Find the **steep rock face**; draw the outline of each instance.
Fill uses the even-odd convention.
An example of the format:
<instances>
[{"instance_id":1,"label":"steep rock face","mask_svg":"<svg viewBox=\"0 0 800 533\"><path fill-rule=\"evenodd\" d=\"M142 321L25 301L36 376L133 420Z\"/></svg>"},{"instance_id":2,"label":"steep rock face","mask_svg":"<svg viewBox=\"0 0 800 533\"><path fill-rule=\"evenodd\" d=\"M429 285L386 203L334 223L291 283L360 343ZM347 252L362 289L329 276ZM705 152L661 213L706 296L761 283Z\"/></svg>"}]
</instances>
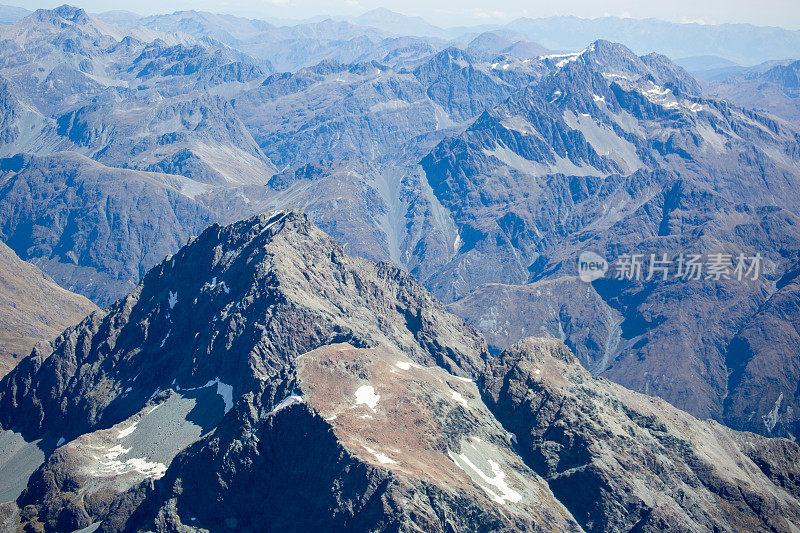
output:
<instances>
[{"instance_id":1,"label":"steep rock face","mask_svg":"<svg viewBox=\"0 0 800 533\"><path fill-rule=\"evenodd\" d=\"M725 400L725 422L734 428L775 436L789 437L795 439L800 435L800 410L797 393L800 382L800 363L797 358L800 351L800 281L796 266L777 283L777 290L754 316L749 320L729 343L726 353L727 364L732 370L728 383L728 395Z\"/></svg>"},{"instance_id":2,"label":"steep rock face","mask_svg":"<svg viewBox=\"0 0 800 533\"><path fill-rule=\"evenodd\" d=\"M586 306L565 311L562 323L581 321L587 313L603 323L611 307L622 318L619 344L589 340L576 350L582 361L603 362L588 368L635 390L662 397L700 417L723 419L723 403L728 385L725 351L733 336L770 296L771 287L786 271L797 252L800 170L797 133L770 117L697 96L697 86L687 74L659 56L638 57L618 45L598 41L581 53L548 57L554 71L481 116L461 135L443 141L421 163L436 199L451 213L458 230L457 253L425 281L435 294L448 301L464 298L485 283L516 285L577 275L576 262L580 253L591 249L612 262L627 254L666 256L673 261L672 278L645 280L647 264L639 281L609 279L617 274L613 265L606 279L592 284L600 300L589 312ZM765 260L758 281L704 279L690 282L675 281L674 259L683 254L761 255ZM532 316L550 314L550 303L542 300L543 309L531 308ZM506 342L491 341L504 347L515 340L513 327Z\"/></svg>"},{"instance_id":3,"label":"steep rock face","mask_svg":"<svg viewBox=\"0 0 800 533\"><path fill-rule=\"evenodd\" d=\"M507 61L502 64L479 61L456 49L438 55L442 44L414 38L387 36L375 30L332 21L279 28L263 22L192 12L145 18L134 27L114 27L72 7L57 10L42 10L19 24L2 30L0 105L6 112L0 124L0 155L25 153L51 157L57 151L74 151L108 166L168 174L190 179L182 191L210 207L215 221L229 222L273 209L299 208L309 213L315 222L346 245L349 252L376 260L390 260L424 276L453 256L454 226L422 179L417 162L448 133L461 131L475 115L541 75L545 68L537 62ZM103 305L126 293L133 285L117 283L119 278L135 282L160 256L133 270L130 264L107 264L91 283L65 274L63 263L37 263L52 277ZM249 56L247 50L281 56L282 65L297 59L307 68L272 75L269 63ZM72 252L91 277L98 264L70 245L63 253ZM57 208L80 219L69 204ZM119 247L136 247L124 237ZM147 231L134 222L133 234ZM105 284L110 295L99 294Z\"/></svg>"},{"instance_id":4,"label":"steep rock face","mask_svg":"<svg viewBox=\"0 0 800 533\"><path fill-rule=\"evenodd\" d=\"M768 112L793 124L796 128L800 128L800 111L797 106L800 99L800 61L795 60L776 65L772 62L756 66L721 80L707 83L707 92L720 98L724 98L739 105Z\"/></svg>"},{"instance_id":5,"label":"steep rock face","mask_svg":"<svg viewBox=\"0 0 800 533\"><path fill-rule=\"evenodd\" d=\"M271 216L264 215L226 227L212 226L179 253L151 270L133 293L107 309L105 316L95 315L60 338L53 351L60 356L32 357L6 379L22 386L12 393L4 390L1 401L5 426L19 408L34 410L20 428L76 436L114 416L107 408L147 399L153 390L169 388L168 375L179 384L219 379L232 385L238 396L254 388L259 380L280 372L295 356L332 340L349 340L355 345L369 345L381 340L393 343L421 364L438 364L457 373L474 374L482 369L485 343L478 333L447 312L416 281L392 266L344 256L341 247L300 214L280 212ZM141 373L127 400L122 402L123 385ZM90 342L101 331L111 338L109 346ZM76 409L84 416L64 418L65 413ZM197 356L187 356L186 347L190 345ZM75 376L62 373L66 363ZM195 323L196 317L205 317L206 322Z\"/></svg>"},{"instance_id":6,"label":"steep rock face","mask_svg":"<svg viewBox=\"0 0 800 533\"><path fill-rule=\"evenodd\" d=\"M274 173L274 166L261 151L228 102L218 97L200 95L193 98L191 93L180 98L164 100L151 94L144 95L124 94L124 102L119 102L119 95L108 95L74 111L59 116L57 120L59 134L74 142L73 150L83 153L104 164L179 175L204 183L218 185L264 184Z\"/></svg>"},{"instance_id":7,"label":"steep rock face","mask_svg":"<svg viewBox=\"0 0 800 533\"><path fill-rule=\"evenodd\" d=\"M4 375L16 364L17 360L28 355L33 347L39 342L47 342L56 338L65 328L76 324L87 315L99 308L83 297L65 290L34 266L19 259L13 251L4 244L0 242L0 376Z\"/></svg>"},{"instance_id":8,"label":"steep rock face","mask_svg":"<svg viewBox=\"0 0 800 533\"><path fill-rule=\"evenodd\" d=\"M800 522L800 502L797 498L798 447L790 441L778 441L733 431L712 421L699 421L661 400L635 393L602 379L593 378L558 340L524 339L493 360L482 387L489 406L506 428L515 433L525 462L546 479L554 493L586 530L688 531L701 530L757 530L792 531Z\"/></svg>"},{"instance_id":9,"label":"steep rock face","mask_svg":"<svg viewBox=\"0 0 800 533\"><path fill-rule=\"evenodd\" d=\"M440 105L459 121L477 115L483 109L496 105L515 90L512 85L504 83L491 69L476 68L467 53L455 48L449 48L436 55L429 61L415 69L414 74L427 89L427 93L432 100Z\"/></svg>"},{"instance_id":10,"label":"steep rock face","mask_svg":"<svg viewBox=\"0 0 800 533\"><path fill-rule=\"evenodd\" d=\"M494 359L477 331L446 311L419 283L394 266L346 256L340 246L297 212L275 212L223 227L215 225L151 270L132 294L63 333L49 351L36 350L0 381L0 519L11 526L43 531L77 530L91 526L103 531L309 530L452 530L575 531L600 528L763 530L787 531L799 521L796 444L736 432L695 418L666 404L592 377L557 340L526 340Z\"/></svg>"},{"instance_id":11,"label":"steep rock face","mask_svg":"<svg viewBox=\"0 0 800 533\"><path fill-rule=\"evenodd\" d=\"M597 374L607 368L611 359L617 355L621 343L623 315L607 304L591 284L585 283L575 277L566 276L560 278L540 280L526 285L485 284L462 299L448 305L448 309L463 318L483 332L492 351L498 354L511 344L529 336L557 338L565 343L585 368Z\"/></svg>"},{"instance_id":12,"label":"steep rock face","mask_svg":"<svg viewBox=\"0 0 800 533\"><path fill-rule=\"evenodd\" d=\"M256 398L246 415L247 431L219 431L214 438L195 444L179 457L163 481L165 493L154 494L141 505L157 530L191 527L216 529L232 523L242 530L260 529L302 531L318 527L328 530L388 531L519 530L579 530L577 524L554 498L542 480L519 460L506 433L482 403L476 386L437 367L422 367L394 347L355 348L349 344L333 344L303 354L296 359L296 381L289 395L270 412L258 408ZM229 498L230 493L243 494L242 498Z\"/></svg>"},{"instance_id":13,"label":"steep rock face","mask_svg":"<svg viewBox=\"0 0 800 533\"><path fill-rule=\"evenodd\" d=\"M152 269L134 293L61 335L50 354L41 350L25 360L2 381L0 397L4 438L26 454L26 443L44 438L51 451L57 438L62 445L33 474L28 490L19 496L23 519L55 529L60 522L83 528L114 510L129 509L141 482L162 477L177 452L192 442L203 448L226 431L240 432L250 407L269 413L292 389L297 357L317 347L344 341L363 347L385 343L417 364L438 365L457 375L478 375L487 356L485 342L476 331L445 311L415 280L392 266L346 257L339 245L311 224L304 215L280 212L271 216L265 215L224 228L213 226L174 256ZM6 471L18 474L23 457L9 454ZM86 501L69 487L86 486L95 499ZM176 436L172 447L162 439L165 431ZM13 493L13 487L2 487L4 493Z\"/></svg>"}]
</instances>

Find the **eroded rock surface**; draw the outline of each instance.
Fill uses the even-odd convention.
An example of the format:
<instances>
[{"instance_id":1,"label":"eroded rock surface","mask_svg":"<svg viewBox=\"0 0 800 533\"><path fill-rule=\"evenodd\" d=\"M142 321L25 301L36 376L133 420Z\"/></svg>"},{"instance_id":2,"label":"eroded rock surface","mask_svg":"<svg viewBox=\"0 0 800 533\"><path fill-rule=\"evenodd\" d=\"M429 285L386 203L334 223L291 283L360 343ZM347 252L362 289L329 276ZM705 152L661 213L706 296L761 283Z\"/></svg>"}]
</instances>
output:
<instances>
[{"instance_id":1,"label":"eroded rock surface","mask_svg":"<svg viewBox=\"0 0 800 533\"><path fill-rule=\"evenodd\" d=\"M715 530L736 531L793 531L800 522L800 502L797 498L798 447L789 440L775 440L731 430L714 421L699 421L662 400L636 393L601 378L593 378L561 342L551 339L526 339L517 343L492 362L483 387L489 406L508 430L516 433L522 458L549 482L552 491L586 530L689 531Z\"/></svg>"}]
</instances>

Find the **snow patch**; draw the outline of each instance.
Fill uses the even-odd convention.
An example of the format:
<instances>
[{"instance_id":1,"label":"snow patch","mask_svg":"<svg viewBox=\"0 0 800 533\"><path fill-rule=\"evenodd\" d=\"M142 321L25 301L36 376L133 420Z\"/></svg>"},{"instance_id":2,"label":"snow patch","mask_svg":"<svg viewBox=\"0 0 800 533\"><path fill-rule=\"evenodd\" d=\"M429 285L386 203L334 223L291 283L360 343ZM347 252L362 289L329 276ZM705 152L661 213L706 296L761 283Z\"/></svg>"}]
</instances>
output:
<instances>
[{"instance_id":1,"label":"snow patch","mask_svg":"<svg viewBox=\"0 0 800 533\"><path fill-rule=\"evenodd\" d=\"M173 309L178 300L178 294L176 290L173 294L173 292L169 290L169 297L168 302L170 309Z\"/></svg>"},{"instance_id":2,"label":"snow patch","mask_svg":"<svg viewBox=\"0 0 800 533\"><path fill-rule=\"evenodd\" d=\"M781 392L772 409L768 414L762 417L764 422L765 426L769 432L772 432L774 428L780 420L780 408L783 398L783 393Z\"/></svg>"},{"instance_id":3,"label":"snow patch","mask_svg":"<svg viewBox=\"0 0 800 533\"><path fill-rule=\"evenodd\" d=\"M217 286L221 287L226 294L229 294L229 289L224 281L217 282L217 278L216 276L212 278L210 283L206 283L203 288L204 289L208 288L212 290L216 289Z\"/></svg>"},{"instance_id":4,"label":"snow patch","mask_svg":"<svg viewBox=\"0 0 800 533\"><path fill-rule=\"evenodd\" d=\"M413 367L415 368L422 369L423 367L415 363L411 362L407 362L398 360L395 364L397 367L403 370L408 370Z\"/></svg>"},{"instance_id":5,"label":"snow patch","mask_svg":"<svg viewBox=\"0 0 800 533\"><path fill-rule=\"evenodd\" d=\"M64 437L62 436L58 441L56 445L56 447L60 447L61 446L66 442Z\"/></svg>"},{"instance_id":6,"label":"snow patch","mask_svg":"<svg viewBox=\"0 0 800 533\"><path fill-rule=\"evenodd\" d=\"M233 387L220 381L219 376L214 379L209 381L203 386L191 388L184 388L183 391L190 391L210 387L214 385L218 386L217 387L216 393L221 396L225 404L224 413L227 414L233 406ZM173 382L179 390L181 388L176 384L174 380Z\"/></svg>"},{"instance_id":7,"label":"snow patch","mask_svg":"<svg viewBox=\"0 0 800 533\"><path fill-rule=\"evenodd\" d=\"M505 480L506 475L496 461L488 460L488 463L492 471L491 477L478 468L464 453L460 454L456 457L448 450L449 457L463 470L467 470L455 459L458 459L471 470L485 483L494 488L476 482L493 500L502 505L506 504L507 501L514 503L521 501L522 496L511 488Z\"/></svg>"},{"instance_id":8,"label":"snow patch","mask_svg":"<svg viewBox=\"0 0 800 533\"><path fill-rule=\"evenodd\" d=\"M223 400L225 405L224 410L225 415L232 409L233 405L233 401L232 396L233 390L232 386L224 383L219 380L220 379L216 377L215 382L217 386L217 394L221 396Z\"/></svg>"},{"instance_id":9,"label":"snow patch","mask_svg":"<svg viewBox=\"0 0 800 533\"><path fill-rule=\"evenodd\" d=\"M126 437L130 435L136 430L137 424L135 423L133 424L127 428L120 431L119 432L117 436L117 439L121 439Z\"/></svg>"},{"instance_id":10,"label":"snow patch","mask_svg":"<svg viewBox=\"0 0 800 533\"><path fill-rule=\"evenodd\" d=\"M278 404L275 407L271 412L273 414L278 412L290 406L291 405L304 403L303 397L293 391L290 395L285 398Z\"/></svg>"},{"instance_id":11,"label":"snow patch","mask_svg":"<svg viewBox=\"0 0 800 533\"><path fill-rule=\"evenodd\" d=\"M108 461L100 461L101 469L93 471L93 474L101 476L106 475L120 475L132 472L136 472L142 475L156 479L162 478L167 469L166 465L162 463L149 461L143 458L131 458L124 461L119 460L118 457L129 452L130 448L123 448L118 445L111 448L104 456Z\"/></svg>"},{"instance_id":12,"label":"snow patch","mask_svg":"<svg viewBox=\"0 0 800 533\"><path fill-rule=\"evenodd\" d=\"M369 447L365 445L363 447L370 453L375 456L376 459L382 464L397 464L397 462L389 457L385 454L381 452L376 451Z\"/></svg>"},{"instance_id":13,"label":"snow patch","mask_svg":"<svg viewBox=\"0 0 800 533\"><path fill-rule=\"evenodd\" d=\"M462 405L465 409L469 409L469 405L466 399L459 393L455 391L451 390L450 392L451 398Z\"/></svg>"},{"instance_id":14,"label":"snow patch","mask_svg":"<svg viewBox=\"0 0 800 533\"><path fill-rule=\"evenodd\" d=\"M286 212L282 210L281 211L277 211L272 215L275 219L264 227L260 232L260 234L267 232L270 228L283 219Z\"/></svg>"},{"instance_id":15,"label":"snow patch","mask_svg":"<svg viewBox=\"0 0 800 533\"><path fill-rule=\"evenodd\" d=\"M356 403L354 407L360 404L364 404L374 411L377 404L381 396L375 393L374 387L367 385L363 385L357 389L355 393Z\"/></svg>"}]
</instances>

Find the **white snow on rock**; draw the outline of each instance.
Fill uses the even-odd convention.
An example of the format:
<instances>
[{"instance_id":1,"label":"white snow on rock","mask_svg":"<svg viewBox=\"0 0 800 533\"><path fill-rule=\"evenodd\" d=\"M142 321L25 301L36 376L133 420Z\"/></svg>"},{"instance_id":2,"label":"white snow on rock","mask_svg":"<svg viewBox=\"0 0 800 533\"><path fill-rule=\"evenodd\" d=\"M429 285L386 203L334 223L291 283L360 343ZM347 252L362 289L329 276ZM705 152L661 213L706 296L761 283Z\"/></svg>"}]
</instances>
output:
<instances>
[{"instance_id":1,"label":"white snow on rock","mask_svg":"<svg viewBox=\"0 0 800 533\"><path fill-rule=\"evenodd\" d=\"M377 404L381 396L375 393L374 387L367 385L363 385L357 389L355 393L356 401L354 407L360 404L364 404L374 411Z\"/></svg>"},{"instance_id":2,"label":"white snow on rock","mask_svg":"<svg viewBox=\"0 0 800 533\"><path fill-rule=\"evenodd\" d=\"M205 284L203 288L208 288L212 290L219 286L221 287L226 294L229 294L229 289L224 281L217 282L217 277L213 277L211 282Z\"/></svg>"},{"instance_id":3,"label":"white snow on rock","mask_svg":"<svg viewBox=\"0 0 800 533\"><path fill-rule=\"evenodd\" d=\"M411 362L407 362L398 360L395 364L397 367L403 370L408 370L413 367L416 368L422 369L423 367L415 363Z\"/></svg>"},{"instance_id":4,"label":"white snow on rock","mask_svg":"<svg viewBox=\"0 0 800 533\"><path fill-rule=\"evenodd\" d=\"M492 471L491 477L485 473L480 469L463 453L456 456L448 450L448 454L453 461L469 475L470 472L465 469L464 466L468 467L485 485L476 481L476 484L489 495L491 499L502 505L508 502L515 503L521 501L522 496L511 488L505 480L506 475L496 461L488 460L489 465ZM474 476L469 477L475 481Z\"/></svg>"},{"instance_id":5,"label":"white snow on rock","mask_svg":"<svg viewBox=\"0 0 800 533\"><path fill-rule=\"evenodd\" d=\"M774 405L772 409L768 414L763 416L762 418L765 426L769 432L772 432L774 428L777 424L781 418L780 413L780 408L783 398L783 393L781 392Z\"/></svg>"},{"instance_id":6,"label":"white snow on rock","mask_svg":"<svg viewBox=\"0 0 800 533\"><path fill-rule=\"evenodd\" d=\"M226 414L231 410L233 406L233 402L232 395L233 390L232 386L224 383L219 380L219 378L215 378L214 382L217 386L217 394L221 396L223 400L225 405L224 412Z\"/></svg>"},{"instance_id":7,"label":"white snow on rock","mask_svg":"<svg viewBox=\"0 0 800 533\"><path fill-rule=\"evenodd\" d=\"M168 302L170 309L173 309L176 304L178 300L177 294L178 295L177 291L173 293L172 291L169 291L169 297Z\"/></svg>"},{"instance_id":8,"label":"white snow on rock","mask_svg":"<svg viewBox=\"0 0 800 533\"><path fill-rule=\"evenodd\" d=\"M227 414L233 406L233 390L232 386L220 381L220 377L208 381L204 386L182 389L188 391L210 387L216 384L217 388L216 393L223 399L225 405L224 412ZM176 383L176 387L180 390L180 388Z\"/></svg>"},{"instance_id":9,"label":"white snow on rock","mask_svg":"<svg viewBox=\"0 0 800 533\"><path fill-rule=\"evenodd\" d=\"M142 458L133 458L125 461L125 465L131 467L140 474L156 479L160 479L165 474L167 467L165 464L153 461L152 462Z\"/></svg>"},{"instance_id":10,"label":"white snow on rock","mask_svg":"<svg viewBox=\"0 0 800 533\"><path fill-rule=\"evenodd\" d=\"M467 383L471 383L475 382L475 380L470 378L467 378L459 376L452 376L455 378L459 380Z\"/></svg>"},{"instance_id":11,"label":"white snow on rock","mask_svg":"<svg viewBox=\"0 0 800 533\"><path fill-rule=\"evenodd\" d=\"M162 341L160 345L161 348L163 348L165 344L171 333L171 330L170 330Z\"/></svg>"},{"instance_id":12,"label":"white snow on rock","mask_svg":"<svg viewBox=\"0 0 800 533\"><path fill-rule=\"evenodd\" d=\"M112 446L104 456L105 458L110 459L116 459L119 455L123 455L129 452L131 448L124 448L120 445Z\"/></svg>"},{"instance_id":13,"label":"white snow on rock","mask_svg":"<svg viewBox=\"0 0 800 533\"><path fill-rule=\"evenodd\" d=\"M224 413L228 413L233 406L233 387L220 381L219 376L214 379L209 381L204 385L199 387L187 388L181 389L185 391L191 391L209 387L216 385L217 387L216 393L221 396L225 404ZM173 386L174 384L177 390L181 390L180 386L173 380Z\"/></svg>"},{"instance_id":14,"label":"white snow on rock","mask_svg":"<svg viewBox=\"0 0 800 533\"><path fill-rule=\"evenodd\" d=\"M451 397L457 402L461 404L465 409L469 409L469 405L466 399L459 393L455 391L451 390L450 393Z\"/></svg>"},{"instance_id":15,"label":"white snow on rock","mask_svg":"<svg viewBox=\"0 0 800 533\"><path fill-rule=\"evenodd\" d=\"M272 214L272 216L276 216L275 220L270 223L263 228L260 233L262 234L269 230L273 226L277 223L285 218L286 211L282 210L281 211L277 211Z\"/></svg>"},{"instance_id":16,"label":"white snow on rock","mask_svg":"<svg viewBox=\"0 0 800 533\"><path fill-rule=\"evenodd\" d=\"M136 430L137 424L135 423L130 426L118 432L117 439L121 439L126 437L130 435Z\"/></svg>"},{"instance_id":17,"label":"white snow on rock","mask_svg":"<svg viewBox=\"0 0 800 533\"><path fill-rule=\"evenodd\" d=\"M121 475L134 472L156 479L162 478L168 467L160 462L152 462L142 458L130 458L123 461L118 458L130 452L130 448L124 448L118 444L109 449L103 456L104 460L99 460L100 468L93 471L92 473L97 476L108 476Z\"/></svg>"},{"instance_id":18,"label":"white snow on rock","mask_svg":"<svg viewBox=\"0 0 800 533\"><path fill-rule=\"evenodd\" d=\"M397 464L397 462L389 457L385 454L377 451L365 445L362 446L370 453L382 464Z\"/></svg>"},{"instance_id":19,"label":"white snow on rock","mask_svg":"<svg viewBox=\"0 0 800 533\"><path fill-rule=\"evenodd\" d=\"M276 413L294 404L300 404L304 402L304 400L302 396L293 392L274 407L271 413Z\"/></svg>"}]
</instances>

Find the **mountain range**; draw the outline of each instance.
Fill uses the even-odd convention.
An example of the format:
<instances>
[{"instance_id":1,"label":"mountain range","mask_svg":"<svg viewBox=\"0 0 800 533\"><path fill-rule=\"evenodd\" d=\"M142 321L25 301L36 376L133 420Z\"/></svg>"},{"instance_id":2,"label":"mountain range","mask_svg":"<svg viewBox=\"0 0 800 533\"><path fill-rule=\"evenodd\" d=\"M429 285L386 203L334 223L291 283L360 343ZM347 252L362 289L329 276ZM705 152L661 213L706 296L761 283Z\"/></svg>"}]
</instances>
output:
<instances>
[{"instance_id":1,"label":"mountain range","mask_svg":"<svg viewBox=\"0 0 800 533\"><path fill-rule=\"evenodd\" d=\"M105 305L127 294L150 267L213 222L228 223L270 209L301 208L351 253L401 266L485 332L498 353L531 331L561 338L589 369L639 391L657 395L694 414L742 426L740 395L756 413L750 420L765 420L779 402L779 423L758 422L747 427L769 434L793 435L795 405L790 380L778 388L764 387L760 374L745 382L733 381L732 339L776 295L774 285L797 264L798 133L790 121L708 97L705 87L661 54L638 56L622 45L599 40L581 52L521 59L505 53L485 60L490 43L408 55L397 49L378 59L347 64L328 58L315 65L281 73L209 35L186 36L172 27L146 29L163 35L148 43L74 8L38 12L5 30L5 159L1 164L2 239L22 258L37 265L65 287ZM697 283L620 283L602 280L587 287L575 277L575 254L589 247L612 259L626 253L678 255L682 253L762 254L769 268L751 284L712 279ZM258 32L260 28L229 24L229 42ZM554 289L552 298L530 301L531 282ZM229 18L203 18L210 27L221 28ZM681 370L674 372L675 345L681 346ZM31 70L54 64L48 74L31 77ZM535 312L514 314L524 300ZM485 302L503 294L503 308ZM581 301L567 296L588 290Z\"/></svg>"},{"instance_id":2,"label":"mountain range","mask_svg":"<svg viewBox=\"0 0 800 533\"><path fill-rule=\"evenodd\" d=\"M4 527L44 530L272 530L305 531L316 526L334 530L610 530L614 529L759 530L790 531L800 524L800 495L795 476L800 450L793 442L733 431L715 423L699 421L663 402L592 377L559 341L527 338L493 359L479 333L445 310L416 280L392 265L347 256L341 247L297 212L275 212L224 227L212 226L173 256L153 268L130 295L59 336L49 353L37 350L0 381L0 443L6 451L0 464Z\"/></svg>"},{"instance_id":3,"label":"mountain range","mask_svg":"<svg viewBox=\"0 0 800 533\"><path fill-rule=\"evenodd\" d=\"M70 5L31 13L0 30L0 235L9 296L0 306L21 318L0 322L0 333L16 342L5 361L20 363L0 382L1 518L7 527L34 530L255 530L267 522L276 529L395 530L791 530L800 523L797 480L800 397L798 275L800 268L800 124L797 114L797 61L778 60L698 80L663 52L700 71L716 68L727 54L740 64L774 58L794 34L740 27L661 27L702 34L710 50L680 51L691 39L664 38L654 21L557 19L557 35L576 40L570 47L551 40L547 23L530 21L454 34L380 10L353 20L313 20L290 26L197 11L142 17L116 12L94 16ZM686 257L727 258L725 275L680 276ZM586 251L608 263L607 275L587 280L578 259ZM620 264L638 256L643 273L658 260L669 265L656 276L621 275ZM610 21L629 46L602 39L576 43ZM738 278L731 270L738 259L758 260L758 269ZM661 42L636 41L635 32L662 37Z\"/></svg>"}]
</instances>

